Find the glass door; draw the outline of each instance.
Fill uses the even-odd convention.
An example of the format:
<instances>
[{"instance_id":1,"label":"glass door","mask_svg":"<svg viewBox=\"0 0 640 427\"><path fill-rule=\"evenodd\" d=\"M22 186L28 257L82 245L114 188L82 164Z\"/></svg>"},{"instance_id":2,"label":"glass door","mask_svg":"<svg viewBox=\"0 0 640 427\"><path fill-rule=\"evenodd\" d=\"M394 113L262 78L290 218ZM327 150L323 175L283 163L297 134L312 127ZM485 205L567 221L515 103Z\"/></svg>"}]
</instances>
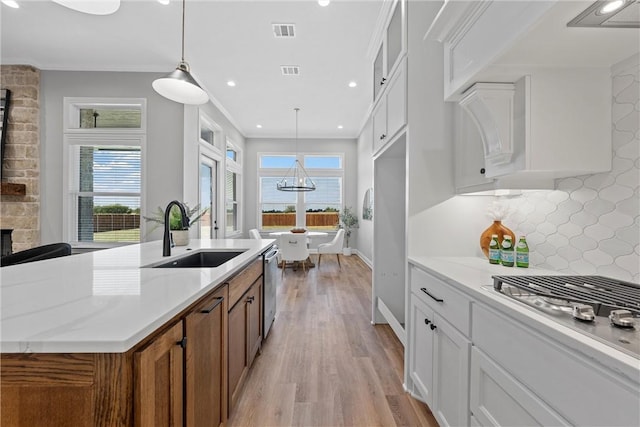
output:
<instances>
[{"instance_id":1,"label":"glass door","mask_svg":"<svg viewBox=\"0 0 640 427\"><path fill-rule=\"evenodd\" d=\"M200 237L203 239L214 239L218 238L216 199L216 182L218 162L206 156L201 156L200 167L200 205L201 209L208 209L200 220Z\"/></svg>"}]
</instances>

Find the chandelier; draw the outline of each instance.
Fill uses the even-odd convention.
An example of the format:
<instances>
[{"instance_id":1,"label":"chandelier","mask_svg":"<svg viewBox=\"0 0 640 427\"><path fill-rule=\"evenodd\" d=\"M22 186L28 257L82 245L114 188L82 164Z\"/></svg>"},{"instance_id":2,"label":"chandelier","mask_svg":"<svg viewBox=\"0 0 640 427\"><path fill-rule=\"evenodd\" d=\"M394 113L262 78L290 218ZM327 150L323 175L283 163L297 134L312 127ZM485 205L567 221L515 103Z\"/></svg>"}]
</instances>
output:
<instances>
[{"instance_id":1,"label":"chandelier","mask_svg":"<svg viewBox=\"0 0 640 427\"><path fill-rule=\"evenodd\" d=\"M296 117L295 151L296 157L294 164L290 168L282 179L277 182L277 190L281 191L296 192L304 192L317 190L315 184L308 175L306 171L298 159L298 118L299 108L294 108Z\"/></svg>"}]
</instances>

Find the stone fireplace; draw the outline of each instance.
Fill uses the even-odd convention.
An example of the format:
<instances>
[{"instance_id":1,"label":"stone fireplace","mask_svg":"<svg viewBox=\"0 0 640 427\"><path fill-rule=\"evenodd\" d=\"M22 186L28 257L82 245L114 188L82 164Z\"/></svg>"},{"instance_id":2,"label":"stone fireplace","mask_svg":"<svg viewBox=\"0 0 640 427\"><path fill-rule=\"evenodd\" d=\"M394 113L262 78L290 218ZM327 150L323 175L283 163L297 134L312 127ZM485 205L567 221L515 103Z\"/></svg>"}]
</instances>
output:
<instances>
[{"instance_id":1,"label":"stone fireplace","mask_svg":"<svg viewBox=\"0 0 640 427\"><path fill-rule=\"evenodd\" d=\"M6 148L4 156L0 210L0 227L4 230L12 230L13 251L16 252L40 245L40 192L39 188L40 166L40 71L32 66L22 65L1 65L0 70L0 88L11 90L11 102L8 119L7 132Z\"/></svg>"}]
</instances>

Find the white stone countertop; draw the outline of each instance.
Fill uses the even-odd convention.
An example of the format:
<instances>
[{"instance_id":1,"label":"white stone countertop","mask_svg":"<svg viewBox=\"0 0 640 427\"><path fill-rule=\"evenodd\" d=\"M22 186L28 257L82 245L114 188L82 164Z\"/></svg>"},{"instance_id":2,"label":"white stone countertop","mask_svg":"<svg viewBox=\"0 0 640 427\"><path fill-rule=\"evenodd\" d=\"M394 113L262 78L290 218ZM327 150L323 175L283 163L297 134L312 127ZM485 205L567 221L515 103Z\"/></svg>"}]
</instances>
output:
<instances>
[{"instance_id":1,"label":"white stone countertop","mask_svg":"<svg viewBox=\"0 0 640 427\"><path fill-rule=\"evenodd\" d=\"M437 277L448 284L468 294L476 301L484 303L556 340L595 362L619 373L635 382L640 384L640 360L626 353L557 322L523 303L493 290L493 275L556 275L563 274L554 271L532 268L505 267L500 265L492 265L486 259L470 257L431 257L411 256L408 261Z\"/></svg>"},{"instance_id":2,"label":"white stone countertop","mask_svg":"<svg viewBox=\"0 0 640 427\"><path fill-rule=\"evenodd\" d=\"M192 240L188 246L172 248L172 257L162 257L162 240L0 268L0 350L4 353L34 352L39 353L115 353L126 352L159 327L240 270L274 243L272 239L229 239L225 240ZM171 260L202 250L247 250L240 255L216 268L140 268L145 266Z\"/></svg>"}]
</instances>

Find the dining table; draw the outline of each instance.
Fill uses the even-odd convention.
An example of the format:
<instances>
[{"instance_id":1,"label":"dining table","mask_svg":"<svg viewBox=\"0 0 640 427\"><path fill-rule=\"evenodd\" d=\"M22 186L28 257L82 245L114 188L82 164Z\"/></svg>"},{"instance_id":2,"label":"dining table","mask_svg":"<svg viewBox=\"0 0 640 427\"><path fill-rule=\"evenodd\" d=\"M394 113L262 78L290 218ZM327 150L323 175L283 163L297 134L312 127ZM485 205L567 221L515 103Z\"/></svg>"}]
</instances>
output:
<instances>
[{"instance_id":1,"label":"dining table","mask_svg":"<svg viewBox=\"0 0 640 427\"><path fill-rule=\"evenodd\" d=\"M328 236L329 232L315 231L308 231L304 233L307 237L309 242L315 238L324 237ZM275 237L279 239L281 235L299 234L303 233L294 233L290 231L278 231L269 233L269 237ZM305 267L310 268L316 267L314 263L309 256L305 262ZM290 267L294 268L294 269L298 267L298 262L294 262L286 265L286 267ZM281 268L280 262L277 267Z\"/></svg>"}]
</instances>

